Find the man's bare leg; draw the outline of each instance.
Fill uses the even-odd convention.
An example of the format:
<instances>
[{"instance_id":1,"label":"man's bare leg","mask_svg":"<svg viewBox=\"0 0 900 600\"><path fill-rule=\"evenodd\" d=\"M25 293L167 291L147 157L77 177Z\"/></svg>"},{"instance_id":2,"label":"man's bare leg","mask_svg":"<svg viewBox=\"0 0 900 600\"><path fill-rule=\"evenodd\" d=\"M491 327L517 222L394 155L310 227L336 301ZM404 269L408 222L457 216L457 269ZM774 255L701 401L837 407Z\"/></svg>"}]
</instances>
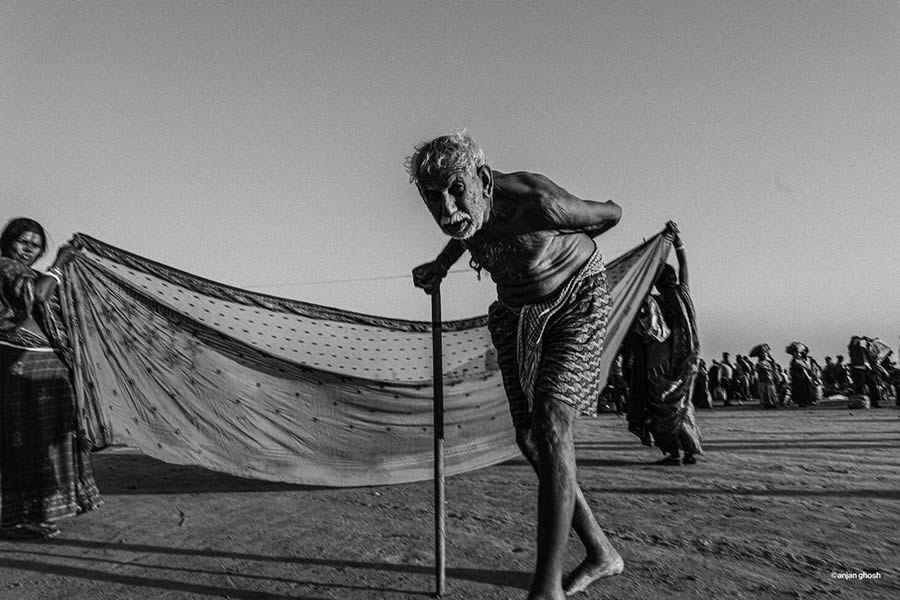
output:
<instances>
[{"instance_id":1,"label":"man's bare leg","mask_svg":"<svg viewBox=\"0 0 900 600\"><path fill-rule=\"evenodd\" d=\"M537 530L537 556L534 576L528 596L528 600L563 600L565 596L561 581L569 529L573 521L577 485L574 449L574 429L575 409L563 403L545 399L536 399L533 415L534 439L538 457L537 468L539 482Z\"/></svg>"},{"instance_id":2,"label":"man's bare leg","mask_svg":"<svg viewBox=\"0 0 900 600\"><path fill-rule=\"evenodd\" d=\"M564 579L563 586L566 595L574 594L582 591L598 579L619 574L624 570L624 562L598 523L577 481L575 485L575 504L573 513L572 526L586 550L586 558ZM537 472L538 454L534 438L530 430L517 430L517 442L524 456Z\"/></svg>"}]
</instances>

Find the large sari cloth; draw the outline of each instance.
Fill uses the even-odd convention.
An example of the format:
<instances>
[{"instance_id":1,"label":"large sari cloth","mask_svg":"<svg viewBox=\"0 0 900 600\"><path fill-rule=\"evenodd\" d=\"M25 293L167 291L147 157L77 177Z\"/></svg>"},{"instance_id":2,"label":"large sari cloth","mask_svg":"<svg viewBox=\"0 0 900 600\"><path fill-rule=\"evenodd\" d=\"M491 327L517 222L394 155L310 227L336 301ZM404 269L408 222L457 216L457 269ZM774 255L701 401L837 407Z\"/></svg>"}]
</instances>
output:
<instances>
[{"instance_id":1,"label":"large sari cloth","mask_svg":"<svg viewBox=\"0 0 900 600\"><path fill-rule=\"evenodd\" d=\"M699 340L694 309L687 285L679 284L663 287L655 299L671 332L665 340L659 341L638 331L630 337L627 350L630 354L632 391L628 413L629 430L636 434L645 445L657 445L663 452L673 453L679 450L687 454L702 454L701 435L694 414L693 397L699 365Z\"/></svg>"},{"instance_id":2,"label":"large sari cloth","mask_svg":"<svg viewBox=\"0 0 900 600\"><path fill-rule=\"evenodd\" d=\"M40 523L74 515L100 505L100 498L92 473L89 453L90 445L79 422L64 335L54 311L59 305L34 303L33 288L37 274L21 263L4 258L0 260L0 287L2 291L0 327L0 526L9 527L28 521ZM35 317L47 339L16 326L29 312Z\"/></svg>"},{"instance_id":3,"label":"large sari cloth","mask_svg":"<svg viewBox=\"0 0 900 600\"><path fill-rule=\"evenodd\" d=\"M79 234L75 240L83 249L65 269L63 302L75 358L76 390L85 409L89 435L96 445L127 444L165 462L196 465L244 477L326 486L385 485L430 479L434 472L433 334L431 323L374 316L243 290L181 271ZM445 474L449 476L489 466L519 455L503 383L485 316L442 323ZM603 383L624 337L672 244L661 233L606 264L606 281L611 301L600 366L591 376Z\"/></svg>"}]
</instances>

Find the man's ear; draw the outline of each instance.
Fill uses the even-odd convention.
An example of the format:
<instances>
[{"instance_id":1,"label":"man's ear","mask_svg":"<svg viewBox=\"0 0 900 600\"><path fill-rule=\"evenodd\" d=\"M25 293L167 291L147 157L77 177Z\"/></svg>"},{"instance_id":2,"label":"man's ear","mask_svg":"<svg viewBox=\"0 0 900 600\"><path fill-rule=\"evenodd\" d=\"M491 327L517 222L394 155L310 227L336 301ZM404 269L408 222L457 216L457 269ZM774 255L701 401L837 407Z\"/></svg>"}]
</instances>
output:
<instances>
[{"instance_id":1,"label":"man's ear","mask_svg":"<svg viewBox=\"0 0 900 600\"><path fill-rule=\"evenodd\" d=\"M491 168L487 165L483 165L478 168L477 173L482 183L485 197L492 197L494 189L493 184L493 174Z\"/></svg>"}]
</instances>

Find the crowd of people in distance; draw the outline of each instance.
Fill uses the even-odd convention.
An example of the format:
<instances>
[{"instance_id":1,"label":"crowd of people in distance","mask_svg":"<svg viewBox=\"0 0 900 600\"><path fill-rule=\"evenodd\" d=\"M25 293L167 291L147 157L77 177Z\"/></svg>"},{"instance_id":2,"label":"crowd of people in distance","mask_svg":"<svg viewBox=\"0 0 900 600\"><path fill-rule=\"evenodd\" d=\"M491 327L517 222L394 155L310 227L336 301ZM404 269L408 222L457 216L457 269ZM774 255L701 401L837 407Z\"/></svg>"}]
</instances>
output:
<instances>
[{"instance_id":1,"label":"crowd of people in distance","mask_svg":"<svg viewBox=\"0 0 900 600\"><path fill-rule=\"evenodd\" d=\"M774 359L768 344L761 344L753 348L748 355L736 355L733 360L730 353L723 352L720 360L714 358L708 366L705 359L700 359L692 399L695 408L710 409L715 405L734 406L757 401L762 408L774 409L790 406L805 407L816 406L825 398L851 399L861 406L879 407L892 403L900 407L900 368L892 350L881 339L854 335L848 344L848 362L843 355L826 356L823 365L810 355L809 349L804 343L792 342L784 350L791 357L787 368ZM616 361L600 401L602 408L625 414L631 391L623 375L620 356Z\"/></svg>"}]
</instances>

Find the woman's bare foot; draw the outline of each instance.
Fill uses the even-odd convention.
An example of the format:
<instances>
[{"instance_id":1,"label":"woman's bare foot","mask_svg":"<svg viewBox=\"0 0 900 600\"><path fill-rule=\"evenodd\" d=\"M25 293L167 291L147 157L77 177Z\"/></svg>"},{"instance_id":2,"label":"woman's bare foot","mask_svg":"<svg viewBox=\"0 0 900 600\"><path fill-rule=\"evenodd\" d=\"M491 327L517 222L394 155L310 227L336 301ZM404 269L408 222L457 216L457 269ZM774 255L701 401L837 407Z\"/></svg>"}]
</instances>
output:
<instances>
[{"instance_id":1,"label":"woman's bare foot","mask_svg":"<svg viewBox=\"0 0 900 600\"><path fill-rule=\"evenodd\" d=\"M565 578L563 586L566 595L570 596L582 592L596 580L620 574L624 571L624 561L618 553L613 550L614 554L607 556L604 560L598 561L587 558Z\"/></svg>"}]
</instances>

